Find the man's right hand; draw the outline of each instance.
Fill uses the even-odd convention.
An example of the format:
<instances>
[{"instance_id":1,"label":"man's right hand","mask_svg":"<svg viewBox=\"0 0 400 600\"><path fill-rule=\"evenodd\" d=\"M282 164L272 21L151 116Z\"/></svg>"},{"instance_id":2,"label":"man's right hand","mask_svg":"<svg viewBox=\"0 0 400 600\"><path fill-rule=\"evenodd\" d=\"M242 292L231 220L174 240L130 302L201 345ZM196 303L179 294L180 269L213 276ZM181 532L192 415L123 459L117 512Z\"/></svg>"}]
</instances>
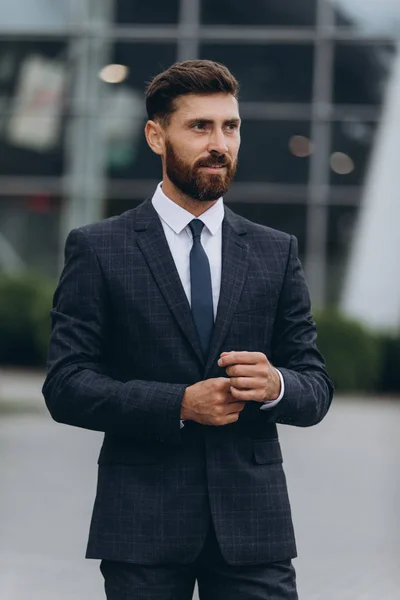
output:
<instances>
[{"instance_id":1,"label":"man's right hand","mask_svg":"<svg viewBox=\"0 0 400 600\"><path fill-rule=\"evenodd\" d=\"M204 425L209 425L220 426L229 424L238 420L239 416L245 405L245 402L241 402L234 399L230 392L231 383L230 378L215 378L202 381L186 388L182 403L180 420L192 420Z\"/></svg>"}]
</instances>

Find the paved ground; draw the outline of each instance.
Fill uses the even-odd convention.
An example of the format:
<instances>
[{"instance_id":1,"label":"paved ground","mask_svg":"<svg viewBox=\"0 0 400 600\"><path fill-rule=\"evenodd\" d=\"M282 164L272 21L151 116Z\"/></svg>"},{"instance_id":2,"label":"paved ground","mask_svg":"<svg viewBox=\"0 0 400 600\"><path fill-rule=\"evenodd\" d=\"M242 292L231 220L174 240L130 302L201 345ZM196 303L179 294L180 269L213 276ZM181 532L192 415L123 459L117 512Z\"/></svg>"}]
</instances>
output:
<instances>
[{"instance_id":1,"label":"paved ground","mask_svg":"<svg viewBox=\"0 0 400 600\"><path fill-rule=\"evenodd\" d=\"M281 426L281 437L297 535L300 558L295 561L298 576L300 600L397 600L400 596L400 497L400 401L337 399L327 419L317 427L303 430ZM99 600L104 597L97 561L84 561L87 532L95 489L95 467L101 436L95 433L70 428L54 423L41 408L40 389L41 377L0 372L0 402L8 397L7 409L0 412L0 600ZM25 398L25 412L15 411L21 398Z\"/></svg>"}]
</instances>

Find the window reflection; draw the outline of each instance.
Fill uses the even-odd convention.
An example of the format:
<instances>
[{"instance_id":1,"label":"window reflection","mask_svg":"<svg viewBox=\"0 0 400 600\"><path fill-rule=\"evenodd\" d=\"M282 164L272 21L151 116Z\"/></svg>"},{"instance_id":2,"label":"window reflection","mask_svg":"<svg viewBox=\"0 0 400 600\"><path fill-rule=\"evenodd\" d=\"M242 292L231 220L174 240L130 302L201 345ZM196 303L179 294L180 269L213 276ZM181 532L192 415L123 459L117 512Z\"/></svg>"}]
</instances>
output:
<instances>
[{"instance_id":1,"label":"window reflection","mask_svg":"<svg viewBox=\"0 0 400 600\"><path fill-rule=\"evenodd\" d=\"M307 209L305 205L280 203L278 204L238 202L230 203L227 200L227 205L235 212L254 222L262 224L294 235L298 238L299 244L299 254L303 255L305 245L306 221L306 213Z\"/></svg>"},{"instance_id":2,"label":"window reflection","mask_svg":"<svg viewBox=\"0 0 400 600\"><path fill-rule=\"evenodd\" d=\"M3 119L3 125L0 129L0 174L5 175L28 175L51 176L61 175L64 167L63 142L64 136L64 126L47 117L39 118L32 118L18 115L13 118L13 125L10 124L9 119Z\"/></svg>"},{"instance_id":3,"label":"window reflection","mask_svg":"<svg viewBox=\"0 0 400 600\"><path fill-rule=\"evenodd\" d=\"M246 181L280 183L291 184L289 183L301 184L307 182L309 166L309 154L297 155L293 152L293 136L299 136L306 139L310 139L310 122L284 121L254 121L244 120L242 127L242 141L239 158L239 165L236 177L236 181Z\"/></svg>"},{"instance_id":4,"label":"window reflection","mask_svg":"<svg viewBox=\"0 0 400 600\"><path fill-rule=\"evenodd\" d=\"M2 41L0 47L0 171L3 175L61 175L63 168L63 159L62 150L65 121L64 110L67 85L70 81L66 59L66 46L65 42L29 41L18 42Z\"/></svg>"},{"instance_id":5,"label":"window reflection","mask_svg":"<svg viewBox=\"0 0 400 600\"><path fill-rule=\"evenodd\" d=\"M256 25L279 26L311 26L315 24L316 14L316 0L270 0L266 1L258 0L220 0L216 2L213 0L201 0L201 13L202 23L207 24Z\"/></svg>"},{"instance_id":6,"label":"window reflection","mask_svg":"<svg viewBox=\"0 0 400 600\"><path fill-rule=\"evenodd\" d=\"M333 131L330 160L331 183L334 185L363 185L365 177L366 171L369 165L369 159L374 141L377 124L372 122L367 122L360 120L335 122L333 125Z\"/></svg>"},{"instance_id":7,"label":"window reflection","mask_svg":"<svg viewBox=\"0 0 400 600\"><path fill-rule=\"evenodd\" d=\"M160 158L151 151L146 141L144 134L144 128L147 117L143 114L141 118L135 118L134 114L130 119L124 118L123 116L104 119L101 124L106 133L107 147L107 164L108 176L112 178L128 179L132 178L145 179L161 179L161 167Z\"/></svg>"},{"instance_id":8,"label":"window reflection","mask_svg":"<svg viewBox=\"0 0 400 600\"><path fill-rule=\"evenodd\" d=\"M179 0L116 0L115 7L115 22L122 24L133 23L172 24L178 22L179 8Z\"/></svg>"},{"instance_id":9,"label":"window reflection","mask_svg":"<svg viewBox=\"0 0 400 600\"><path fill-rule=\"evenodd\" d=\"M313 66L313 45L293 45L275 44L271 45L203 44L200 50L200 57L204 59L216 60L227 65L238 79L241 87L240 100L271 102L310 102L312 94Z\"/></svg>"},{"instance_id":10,"label":"window reflection","mask_svg":"<svg viewBox=\"0 0 400 600\"><path fill-rule=\"evenodd\" d=\"M115 80L115 83L105 83L102 91L113 92L120 87L126 87L137 92L144 103L144 92L146 84L156 75L166 69L176 61L177 53L177 48L176 43L160 43L156 44L150 43L116 42L110 57L108 65L103 65L103 69L113 65L120 67L125 67L124 77ZM110 73L114 76L117 71L115 68L115 73Z\"/></svg>"},{"instance_id":11,"label":"window reflection","mask_svg":"<svg viewBox=\"0 0 400 600\"><path fill-rule=\"evenodd\" d=\"M61 203L60 197L51 195L44 191L39 193L25 196L10 196L0 195L0 236L2 236L2 249L7 248L7 256L11 264L20 265L53 278L58 274L59 232L59 226Z\"/></svg>"},{"instance_id":12,"label":"window reflection","mask_svg":"<svg viewBox=\"0 0 400 600\"><path fill-rule=\"evenodd\" d=\"M384 97L385 87L389 79L395 53L394 45L376 45L337 43L335 49L334 72L334 103L373 105L379 105Z\"/></svg>"},{"instance_id":13,"label":"window reflection","mask_svg":"<svg viewBox=\"0 0 400 600\"><path fill-rule=\"evenodd\" d=\"M66 62L67 58L66 53L67 42L38 40L26 41L17 40L9 41L2 40L0 43L0 96L3 106L5 101L12 102L21 90L21 84L28 78L35 80L40 73L46 80L43 82L43 88L47 82L47 86L52 81L53 71L52 67L57 67L61 70L67 66ZM38 67L34 71L30 64L35 57L42 59L42 68L39 74ZM42 94L40 100L49 99Z\"/></svg>"}]
</instances>

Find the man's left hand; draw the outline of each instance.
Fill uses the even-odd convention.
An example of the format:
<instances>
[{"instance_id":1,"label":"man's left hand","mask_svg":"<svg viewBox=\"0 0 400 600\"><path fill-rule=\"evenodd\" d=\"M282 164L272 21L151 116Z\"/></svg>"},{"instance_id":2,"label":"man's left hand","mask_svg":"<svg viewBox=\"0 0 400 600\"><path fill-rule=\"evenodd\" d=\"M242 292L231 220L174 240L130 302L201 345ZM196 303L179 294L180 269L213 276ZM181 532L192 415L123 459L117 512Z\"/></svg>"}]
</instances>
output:
<instances>
[{"instance_id":1,"label":"man's left hand","mask_svg":"<svg viewBox=\"0 0 400 600\"><path fill-rule=\"evenodd\" d=\"M219 367L225 367L227 375L231 378L231 394L236 400L262 402L275 400L279 397L281 389L281 381L278 372L269 361L265 354L258 352L236 351L222 353L218 362Z\"/></svg>"}]
</instances>

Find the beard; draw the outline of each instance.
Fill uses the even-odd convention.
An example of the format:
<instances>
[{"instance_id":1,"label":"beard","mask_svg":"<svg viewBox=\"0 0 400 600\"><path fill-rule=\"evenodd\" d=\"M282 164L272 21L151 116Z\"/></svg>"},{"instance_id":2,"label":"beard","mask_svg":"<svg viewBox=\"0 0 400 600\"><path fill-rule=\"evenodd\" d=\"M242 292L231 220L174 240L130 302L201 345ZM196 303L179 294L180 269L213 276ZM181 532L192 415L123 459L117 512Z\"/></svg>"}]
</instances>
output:
<instances>
[{"instance_id":1,"label":"beard","mask_svg":"<svg viewBox=\"0 0 400 600\"><path fill-rule=\"evenodd\" d=\"M237 159L233 162L225 155L211 156L207 159L200 160L192 167L177 155L170 140L166 140L166 172L171 182L185 195L195 200L204 201L214 201L227 193L237 168ZM225 167L225 173L218 173L214 174L200 170L201 167L213 167L218 166Z\"/></svg>"}]
</instances>

